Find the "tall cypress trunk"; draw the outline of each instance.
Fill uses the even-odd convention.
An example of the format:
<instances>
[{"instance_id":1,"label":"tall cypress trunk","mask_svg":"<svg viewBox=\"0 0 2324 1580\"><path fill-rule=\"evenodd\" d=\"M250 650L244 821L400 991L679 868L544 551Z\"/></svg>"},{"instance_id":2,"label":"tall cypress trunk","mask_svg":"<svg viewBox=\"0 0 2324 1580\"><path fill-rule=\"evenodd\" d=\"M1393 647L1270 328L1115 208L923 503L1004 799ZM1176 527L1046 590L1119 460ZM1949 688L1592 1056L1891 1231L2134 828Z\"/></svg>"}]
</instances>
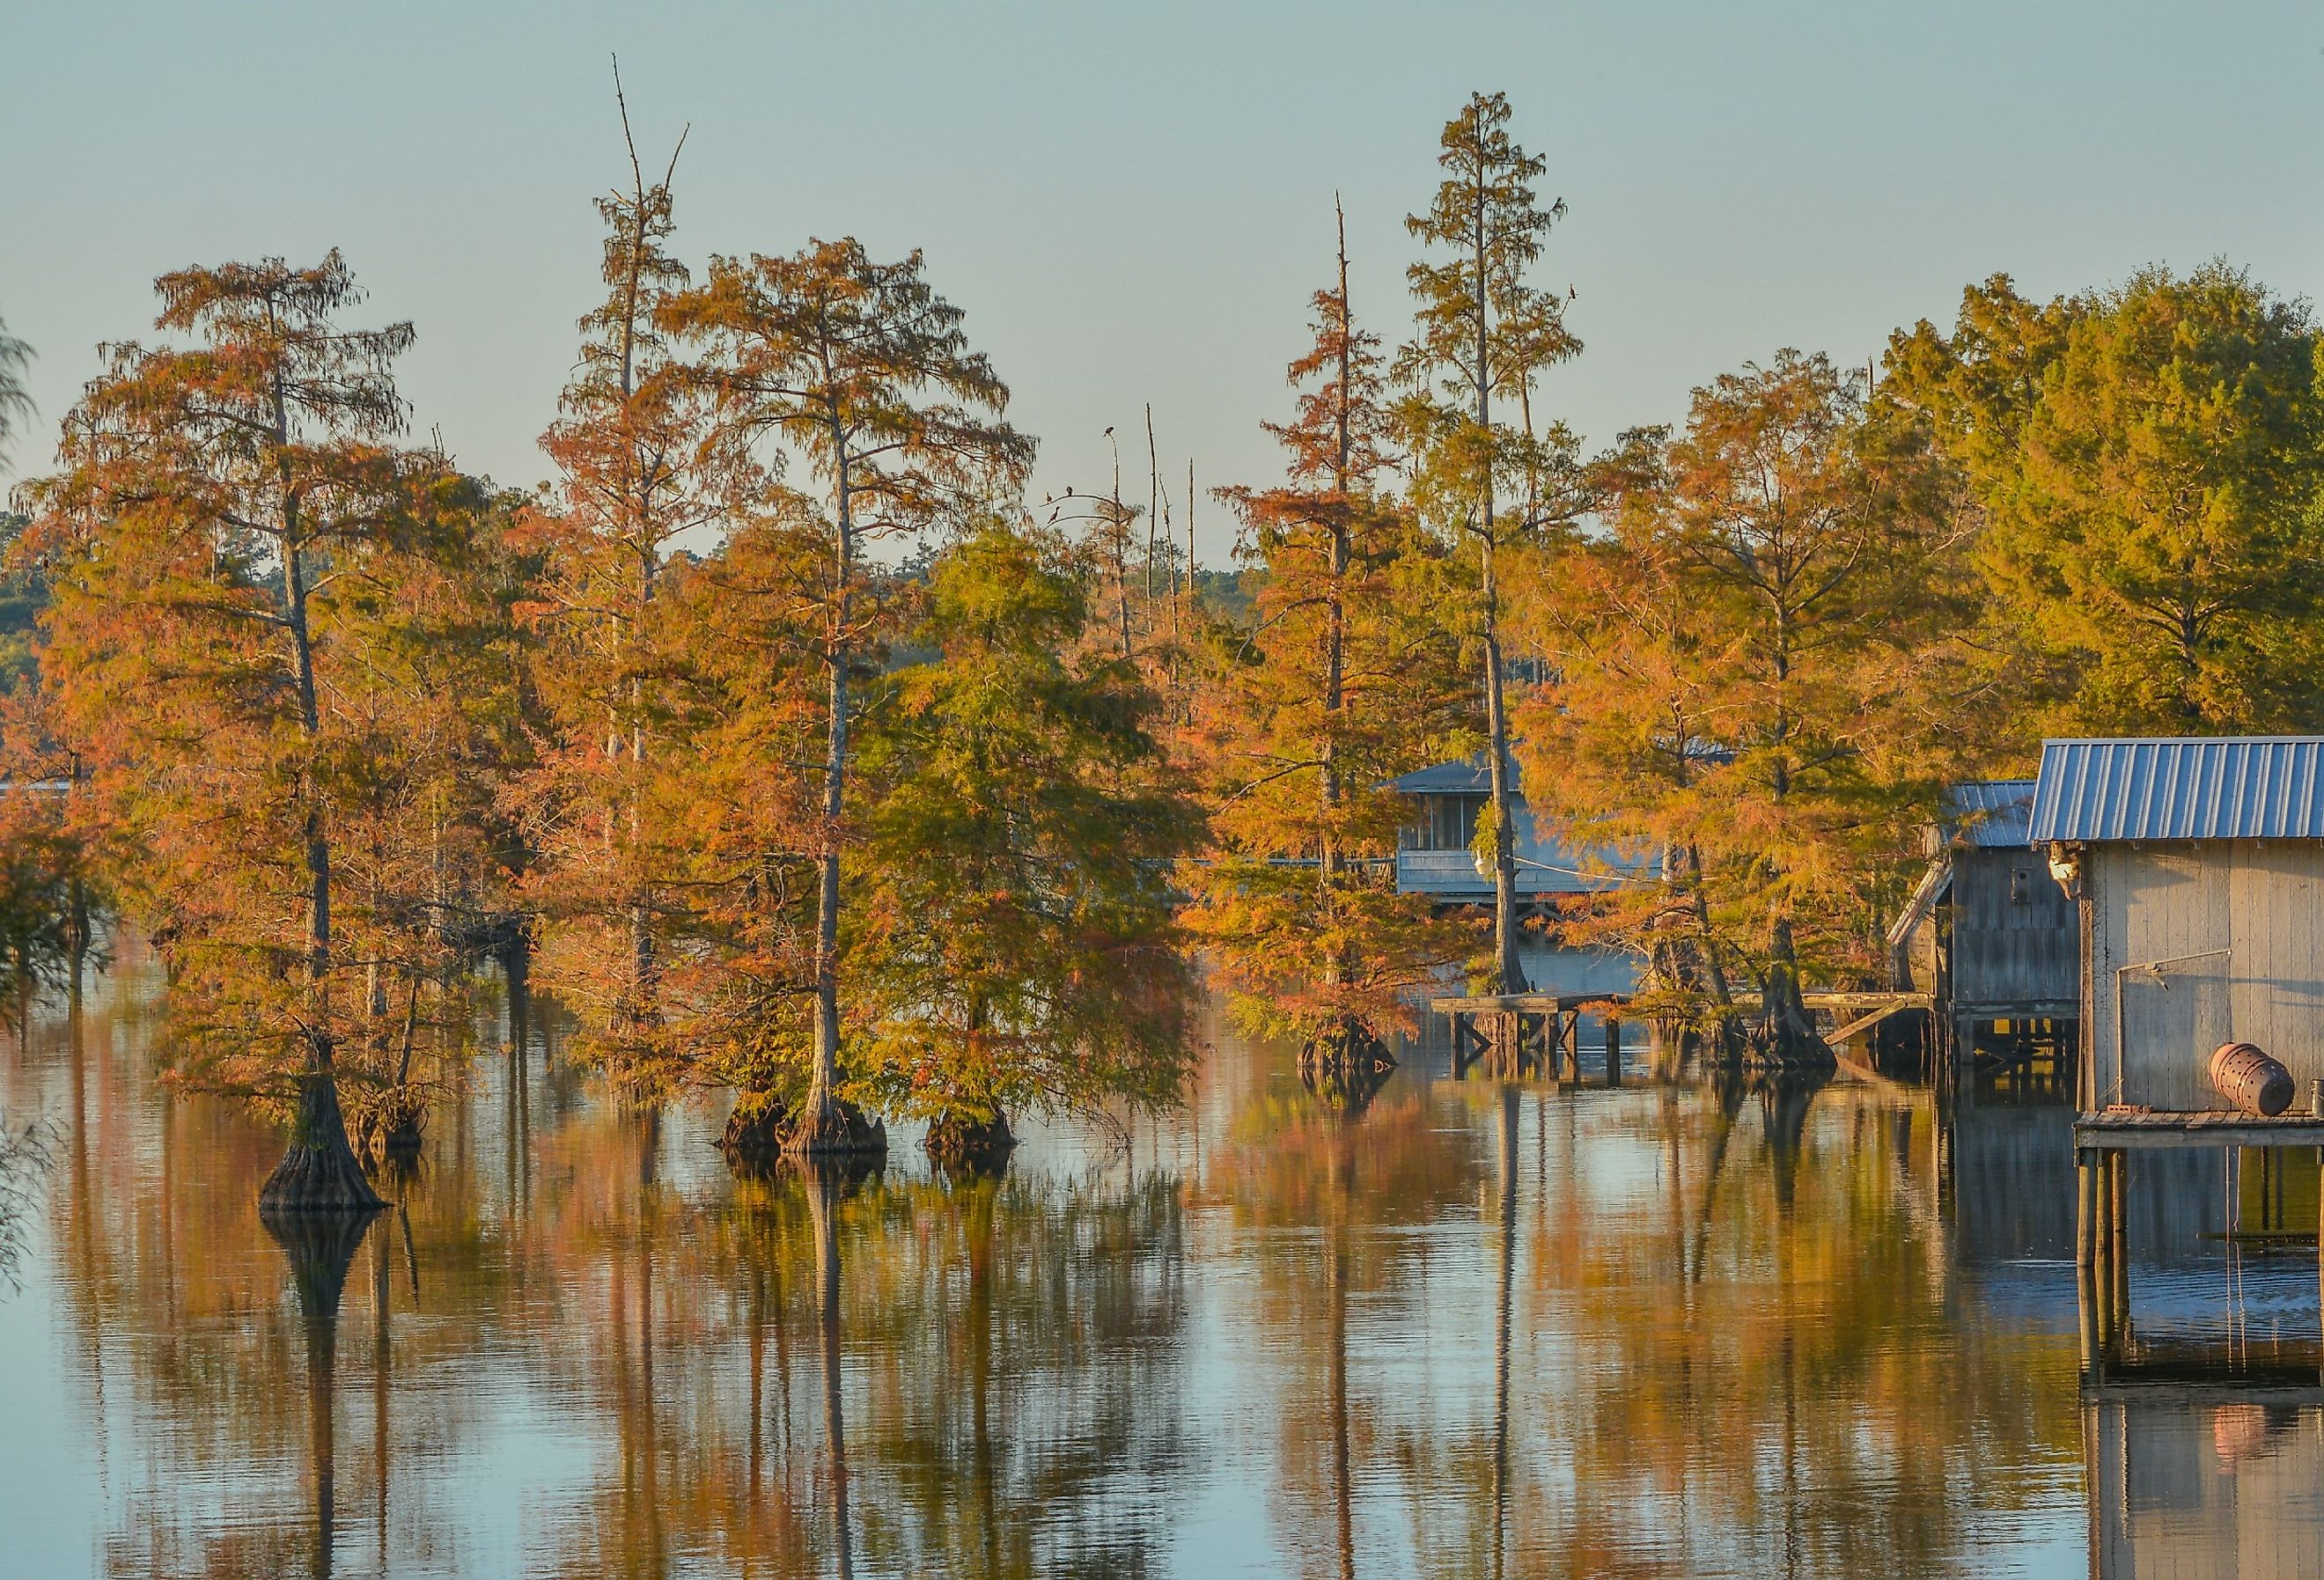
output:
<instances>
[{"instance_id":1,"label":"tall cypress trunk","mask_svg":"<svg viewBox=\"0 0 2324 1580\"><path fill-rule=\"evenodd\" d=\"M1519 928L1516 877L1515 825L1499 632L1496 556L1495 488L1489 445L1480 493L1482 625L1489 765L1489 796L1494 831L1494 921L1497 991L1507 993L1526 992L1528 985L1518 955ZM1483 147L1479 148L1472 241L1476 309L1475 367L1476 419L1480 436L1490 436L1489 278L1487 265L1485 159Z\"/></svg>"},{"instance_id":2,"label":"tall cypress trunk","mask_svg":"<svg viewBox=\"0 0 2324 1580\"><path fill-rule=\"evenodd\" d=\"M1342 797L1339 744L1344 699L1345 584L1351 559L1349 486L1351 463L1351 390L1352 353L1344 217L1339 221L1338 280L1338 392L1332 504L1330 507L1327 619L1323 699L1324 719L1319 785L1322 818L1319 878L1325 911L1333 910L1341 877L1337 826ZM1335 956L1326 966L1332 986L1344 984L1347 962Z\"/></svg>"},{"instance_id":3,"label":"tall cypress trunk","mask_svg":"<svg viewBox=\"0 0 2324 1580\"><path fill-rule=\"evenodd\" d=\"M838 539L834 569L837 583L835 622L827 650L828 711L824 803L825 847L819 861L816 995L816 1044L808 1105L810 1114L832 1105L838 1075L840 1029L837 1001L836 955L842 892L839 829L844 807L850 701L847 670L850 644L847 628L852 615L852 530L844 462L840 472Z\"/></svg>"},{"instance_id":4,"label":"tall cypress trunk","mask_svg":"<svg viewBox=\"0 0 2324 1580\"><path fill-rule=\"evenodd\" d=\"M799 1154L885 1150L884 1127L867 1119L837 1097L841 1028L837 985L837 951L842 901L841 834L851 724L848 667L853 656L853 502L846 433L835 416L831 423L835 465L836 541L834 550L834 617L825 645L828 707L824 806L825 847L819 860L815 994L815 1038L808 1097L786 1141L786 1150Z\"/></svg>"},{"instance_id":5,"label":"tall cypress trunk","mask_svg":"<svg viewBox=\"0 0 2324 1580\"><path fill-rule=\"evenodd\" d=\"M1833 1054L1817 1033L1803 1003L1793 926L1785 901L1779 894L1770 900L1766 939L1767 964L1762 989L1761 1013L1754 1040L1760 1061L1779 1066L1831 1064ZM1776 611L1775 678L1777 689L1776 746L1770 796L1779 808L1787 800L1790 790L1788 753L1790 725L1787 698L1791 624L1788 610L1779 605ZM1781 879L1780 872L1770 872L1771 878Z\"/></svg>"},{"instance_id":6,"label":"tall cypress trunk","mask_svg":"<svg viewBox=\"0 0 2324 1580\"><path fill-rule=\"evenodd\" d=\"M373 1211L383 1203L364 1176L348 1141L336 1082L328 985L331 959L331 864L327 827L318 790L309 779L303 787L307 801L303 842L309 884L308 944L309 990L306 1023L300 1037L306 1053L290 1146L260 1190L261 1210ZM298 545L296 505L285 507L284 590L286 624L293 647L302 736L311 751L319 734L319 712L301 550Z\"/></svg>"}]
</instances>

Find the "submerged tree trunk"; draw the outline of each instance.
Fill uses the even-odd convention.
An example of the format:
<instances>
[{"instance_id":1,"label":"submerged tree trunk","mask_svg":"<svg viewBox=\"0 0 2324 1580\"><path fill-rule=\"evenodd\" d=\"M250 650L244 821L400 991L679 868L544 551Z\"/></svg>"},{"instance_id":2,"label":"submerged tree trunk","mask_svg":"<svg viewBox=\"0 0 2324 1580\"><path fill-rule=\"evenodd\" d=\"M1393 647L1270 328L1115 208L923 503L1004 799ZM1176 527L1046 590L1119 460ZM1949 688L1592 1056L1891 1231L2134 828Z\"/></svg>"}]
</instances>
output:
<instances>
[{"instance_id":1,"label":"submerged tree trunk","mask_svg":"<svg viewBox=\"0 0 2324 1580\"><path fill-rule=\"evenodd\" d=\"M1835 1063L1833 1053L1816 1030L1803 999L1790 920L1779 913L1770 921L1769 962L1763 986L1761 1012L1750 1038L1753 1060L1764 1066L1788 1068L1828 1068Z\"/></svg>"},{"instance_id":2,"label":"submerged tree trunk","mask_svg":"<svg viewBox=\"0 0 2324 1580\"><path fill-rule=\"evenodd\" d=\"M717 1144L733 1169L739 1174L756 1175L763 1173L785 1152L794 1123L794 1116L787 1105L770 1094L745 1094L740 1096Z\"/></svg>"},{"instance_id":3,"label":"submerged tree trunk","mask_svg":"<svg viewBox=\"0 0 2324 1580\"><path fill-rule=\"evenodd\" d=\"M1369 1024L1355 1015L1342 1015L1333 1025L1308 1040L1302 1048L1298 1065L1303 1085L1331 1108L1351 1114L1363 1111L1398 1066L1390 1049Z\"/></svg>"}]
</instances>

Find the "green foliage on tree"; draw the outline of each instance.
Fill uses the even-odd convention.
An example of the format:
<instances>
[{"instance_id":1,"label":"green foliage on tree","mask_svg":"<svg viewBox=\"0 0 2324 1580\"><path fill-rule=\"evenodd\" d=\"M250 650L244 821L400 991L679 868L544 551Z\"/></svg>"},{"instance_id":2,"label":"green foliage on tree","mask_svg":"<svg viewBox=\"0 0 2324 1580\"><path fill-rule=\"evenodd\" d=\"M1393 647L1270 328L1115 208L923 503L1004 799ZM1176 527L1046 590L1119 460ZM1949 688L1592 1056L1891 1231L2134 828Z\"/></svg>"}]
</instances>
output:
<instances>
[{"instance_id":1,"label":"green foliage on tree","mask_svg":"<svg viewBox=\"0 0 2324 1580\"><path fill-rule=\"evenodd\" d=\"M1172 915L1172 873L1198 827L1151 730L1160 702L1120 658L1072 658L1092 617L1088 591L1056 536L987 520L934 561L917 641L936 655L883 678L867 705L861 767L869 793L844 946L861 1090L889 1111L980 1126L1024 1112L1098 1113L1115 1103L1158 1108L1175 1096L1186 1067L1186 971Z\"/></svg>"},{"instance_id":2,"label":"green foliage on tree","mask_svg":"<svg viewBox=\"0 0 2324 1580\"><path fill-rule=\"evenodd\" d=\"M2085 731L2188 733L2316 729L2324 719L2319 640L2324 630L2324 402L2318 394L2318 332L2304 306L2273 297L2244 273L2215 263L2182 278L2157 267L2115 290L2034 308L1998 278L1969 292L1950 341L1924 325L1892 343L1889 398L1929 411L1941 442L1966 476L1985 520L1978 558L2002 618L2049 662L2061 724Z\"/></svg>"},{"instance_id":3,"label":"green foliage on tree","mask_svg":"<svg viewBox=\"0 0 2324 1580\"><path fill-rule=\"evenodd\" d=\"M811 604L819 630L825 698L820 821L799 831L819 867L814 955L815 1035L809 1086L789 1141L800 1152L852 1149L870 1140L839 1098L843 1037L840 969L856 673L868 646L862 604L867 542L904 541L1015 494L1030 466L1034 443L1004 421L1009 390L962 331L964 315L928 284L919 253L893 263L877 262L853 239L813 242L795 254L715 259L704 285L672 297L657 320L699 350L691 377L716 398L716 444L740 473L755 469L771 485L795 465L815 485L790 497L811 499L828 551Z\"/></svg>"}]
</instances>

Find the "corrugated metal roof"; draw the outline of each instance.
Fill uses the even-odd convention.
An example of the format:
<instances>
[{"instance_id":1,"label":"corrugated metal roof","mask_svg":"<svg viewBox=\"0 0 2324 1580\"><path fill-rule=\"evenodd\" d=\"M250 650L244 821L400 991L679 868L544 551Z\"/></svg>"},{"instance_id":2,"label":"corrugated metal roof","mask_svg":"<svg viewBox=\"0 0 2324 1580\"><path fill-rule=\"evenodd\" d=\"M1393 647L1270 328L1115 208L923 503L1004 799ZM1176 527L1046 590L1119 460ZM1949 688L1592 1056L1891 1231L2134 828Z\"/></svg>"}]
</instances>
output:
<instances>
[{"instance_id":1,"label":"corrugated metal roof","mask_svg":"<svg viewBox=\"0 0 2324 1580\"><path fill-rule=\"evenodd\" d=\"M2045 742L2028 834L2034 843L2252 838L2324 838L2324 736L2059 740Z\"/></svg>"},{"instance_id":2,"label":"corrugated metal roof","mask_svg":"<svg viewBox=\"0 0 2324 1580\"><path fill-rule=\"evenodd\" d=\"M1489 775L1483 753L1468 759L1438 764L1417 770L1388 781L1382 788L1409 795L1427 794L1482 793L1489 792ZM1511 766L1512 789L1517 784L1514 762Z\"/></svg>"},{"instance_id":3,"label":"corrugated metal roof","mask_svg":"<svg viewBox=\"0 0 2324 1580\"><path fill-rule=\"evenodd\" d=\"M1944 800L1945 834L1949 841L1978 848L2013 848L2027 846L2030 814L2037 781L2033 780L1997 780L1960 782L1947 787Z\"/></svg>"},{"instance_id":4,"label":"corrugated metal roof","mask_svg":"<svg viewBox=\"0 0 2324 1580\"><path fill-rule=\"evenodd\" d=\"M1379 788L1409 795L1489 793L1489 777L1485 753L1480 752L1466 759L1435 764L1412 772L1385 782ZM1690 739L1686 748L1691 762L1708 766L1722 766L1733 761L1733 752L1712 742ZM1510 766L1512 788L1519 787L1520 778L1514 755Z\"/></svg>"}]
</instances>

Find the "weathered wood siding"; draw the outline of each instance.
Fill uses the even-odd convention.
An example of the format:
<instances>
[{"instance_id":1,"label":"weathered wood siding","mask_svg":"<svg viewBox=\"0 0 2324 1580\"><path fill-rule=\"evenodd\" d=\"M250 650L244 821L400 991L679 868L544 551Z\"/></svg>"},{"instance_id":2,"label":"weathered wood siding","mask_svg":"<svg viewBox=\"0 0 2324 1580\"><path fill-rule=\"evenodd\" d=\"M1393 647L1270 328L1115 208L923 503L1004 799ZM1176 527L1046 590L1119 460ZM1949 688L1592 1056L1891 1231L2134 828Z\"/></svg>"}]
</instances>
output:
<instances>
[{"instance_id":1,"label":"weathered wood siding","mask_svg":"<svg viewBox=\"0 0 2324 1580\"><path fill-rule=\"evenodd\" d=\"M2228 1107L2204 1078L2208 1056L2223 1040L2253 1041L2289 1067L2304 1106L2309 1082L2324 1070L2324 841L2270 840L2146 845L2099 844L2087 848L2092 937L2083 1036L2093 1055L2094 1103L2126 1102L2170 1111L2217 1111Z\"/></svg>"},{"instance_id":2,"label":"weathered wood siding","mask_svg":"<svg viewBox=\"0 0 2324 1580\"><path fill-rule=\"evenodd\" d=\"M1964 1012L1985 1007L2071 1005L2079 1001L2079 924L2076 906L2049 873L2045 857L2027 848L1963 849L1952 853L1952 1002Z\"/></svg>"}]
</instances>

